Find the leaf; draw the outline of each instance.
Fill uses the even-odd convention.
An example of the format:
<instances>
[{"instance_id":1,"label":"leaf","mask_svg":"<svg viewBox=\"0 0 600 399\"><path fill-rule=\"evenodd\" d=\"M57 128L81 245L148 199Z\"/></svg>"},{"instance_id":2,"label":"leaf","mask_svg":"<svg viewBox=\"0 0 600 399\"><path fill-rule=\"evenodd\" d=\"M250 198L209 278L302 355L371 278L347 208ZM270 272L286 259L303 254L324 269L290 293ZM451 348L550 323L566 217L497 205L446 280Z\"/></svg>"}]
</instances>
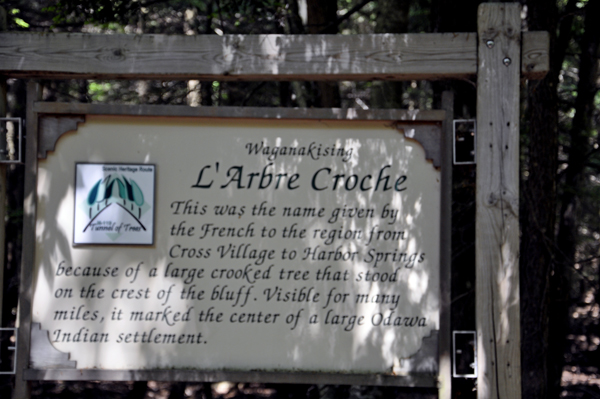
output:
<instances>
[{"instance_id":1,"label":"leaf","mask_svg":"<svg viewBox=\"0 0 600 399\"><path fill-rule=\"evenodd\" d=\"M20 18L15 17L14 19L13 17L14 22L20 27L25 28L29 28L30 25L22 19Z\"/></svg>"},{"instance_id":2,"label":"leaf","mask_svg":"<svg viewBox=\"0 0 600 399\"><path fill-rule=\"evenodd\" d=\"M115 181L116 180L112 180L108 185L105 191L104 199L106 200L110 198L112 196L113 192L113 188Z\"/></svg>"},{"instance_id":3,"label":"leaf","mask_svg":"<svg viewBox=\"0 0 600 399\"><path fill-rule=\"evenodd\" d=\"M114 180L117 182L118 192L118 194L121 199L127 199L127 191L124 183L118 178Z\"/></svg>"},{"instance_id":4,"label":"leaf","mask_svg":"<svg viewBox=\"0 0 600 399\"><path fill-rule=\"evenodd\" d=\"M127 179L123 175L123 179L125 183L127 192L127 199L131 201L134 201L133 192L132 186Z\"/></svg>"},{"instance_id":5,"label":"leaf","mask_svg":"<svg viewBox=\"0 0 600 399\"><path fill-rule=\"evenodd\" d=\"M102 181L102 179L100 179L94 186L90 191L88 195L87 200L88 205L91 205L95 203L98 195L100 185Z\"/></svg>"},{"instance_id":6,"label":"leaf","mask_svg":"<svg viewBox=\"0 0 600 399\"><path fill-rule=\"evenodd\" d=\"M141 190L135 181L131 180L132 187L134 200L136 205L141 207L144 203L144 198L143 194Z\"/></svg>"}]
</instances>

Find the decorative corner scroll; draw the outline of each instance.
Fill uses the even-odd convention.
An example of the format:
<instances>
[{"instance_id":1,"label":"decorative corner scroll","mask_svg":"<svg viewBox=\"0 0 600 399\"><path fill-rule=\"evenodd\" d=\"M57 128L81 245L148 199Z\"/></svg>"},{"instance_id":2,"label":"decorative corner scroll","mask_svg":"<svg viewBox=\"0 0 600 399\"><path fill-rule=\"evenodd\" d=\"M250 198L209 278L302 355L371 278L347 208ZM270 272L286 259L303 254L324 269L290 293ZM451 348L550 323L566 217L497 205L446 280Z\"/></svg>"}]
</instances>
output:
<instances>
[{"instance_id":1,"label":"decorative corner scroll","mask_svg":"<svg viewBox=\"0 0 600 399\"><path fill-rule=\"evenodd\" d=\"M33 369L75 369L77 362L69 360L70 355L59 351L51 344L48 331L41 329L40 323L32 323L31 334L30 365Z\"/></svg>"},{"instance_id":2,"label":"decorative corner scroll","mask_svg":"<svg viewBox=\"0 0 600 399\"><path fill-rule=\"evenodd\" d=\"M427 160L431 160L435 168L441 168L441 126L433 124L407 124L400 122L394 124L395 128L403 131L405 137L415 140L421 144L425 151Z\"/></svg>"},{"instance_id":3,"label":"decorative corner scroll","mask_svg":"<svg viewBox=\"0 0 600 399\"><path fill-rule=\"evenodd\" d=\"M421 348L413 355L408 358L401 359L401 364L399 368L395 370L396 374L406 374L419 373L438 374L439 370L439 330L432 330L430 335L423 338Z\"/></svg>"},{"instance_id":4,"label":"decorative corner scroll","mask_svg":"<svg viewBox=\"0 0 600 399\"><path fill-rule=\"evenodd\" d=\"M48 151L54 151L55 149L56 143L61 136L67 132L76 130L78 123L82 123L85 122L85 116L62 116L58 117L54 116L44 116L40 117L39 130L39 140L38 159L46 159Z\"/></svg>"}]
</instances>

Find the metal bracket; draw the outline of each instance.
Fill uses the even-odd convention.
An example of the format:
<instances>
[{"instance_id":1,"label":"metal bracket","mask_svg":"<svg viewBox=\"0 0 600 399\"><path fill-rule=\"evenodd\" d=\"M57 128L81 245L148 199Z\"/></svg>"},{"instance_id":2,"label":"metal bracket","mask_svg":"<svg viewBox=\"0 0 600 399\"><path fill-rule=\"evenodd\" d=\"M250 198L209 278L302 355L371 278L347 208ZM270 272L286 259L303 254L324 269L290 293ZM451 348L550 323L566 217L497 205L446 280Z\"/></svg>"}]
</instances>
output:
<instances>
[{"instance_id":1,"label":"metal bracket","mask_svg":"<svg viewBox=\"0 0 600 399\"><path fill-rule=\"evenodd\" d=\"M477 378L477 336L476 331L453 331L452 337L453 339L453 378Z\"/></svg>"},{"instance_id":2,"label":"metal bracket","mask_svg":"<svg viewBox=\"0 0 600 399\"><path fill-rule=\"evenodd\" d=\"M0 163L22 163L22 127L23 123L21 118L4 117L0 119Z\"/></svg>"},{"instance_id":3,"label":"metal bracket","mask_svg":"<svg viewBox=\"0 0 600 399\"><path fill-rule=\"evenodd\" d=\"M453 120L453 127L454 136L453 147L453 161L454 165L463 165L476 164L476 120L472 119L466 120L461 119L459 120Z\"/></svg>"},{"instance_id":4,"label":"metal bracket","mask_svg":"<svg viewBox=\"0 0 600 399\"><path fill-rule=\"evenodd\" d=\"M18 330L17 328L0 328L0 375L10 375L16 373L17 352ZM10 362L7 351L13 351L12 369L6 370L5 368L5 364L9 364Z\"/></svg>"}]
</instances>

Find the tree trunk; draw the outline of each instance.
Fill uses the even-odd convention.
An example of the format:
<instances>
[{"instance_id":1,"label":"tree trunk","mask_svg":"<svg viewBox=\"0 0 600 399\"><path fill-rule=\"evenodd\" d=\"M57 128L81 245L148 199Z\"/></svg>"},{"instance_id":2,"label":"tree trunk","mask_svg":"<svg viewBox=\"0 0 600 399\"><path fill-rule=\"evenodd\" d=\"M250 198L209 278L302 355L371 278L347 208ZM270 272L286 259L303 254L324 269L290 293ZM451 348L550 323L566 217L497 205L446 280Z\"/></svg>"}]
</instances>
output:
<instances>
[{"instance_id":1,"label":"tree trunk","mask_svg":"<svg viewBox=\"0 0 600 399\"><path fill-rule=\"evenodd\" d=\"M333 24L337 18L337 0L307 0L307 30L309 34L335 34L339 31L337 25ZM314 86L317 92L315 96L315 105L318 107L330 108L335 107L340 107L341 102L339 88L337 82L316 82Z\"/></svg>"},{"instance_id":2,"label":"tree trunk","mask_svg":"<svg viewBox=\"0 0 600 399\"><path fill-rule=\"evenodd\" d=\"M591 151L589 140L590 137L598 72L598 62L600 39L600 25L597 21L597 17L600 13L600 1L588 1L585 10L584 32L580 44L581 49L575 112L570 133L570 145L568 149L568 165L565 171L565 186L561 197L560 218L557 240L558 246L558 253L555 272L551 280L551 301L552 310L550 320L550 346L553 350L549 359L549 391L557 393L553 396L558 398L558 386L562 372L568 329L570 297L569 293L571 285L577 246L577 223L579 207L578 194L582 188L585 165L588 155Z\"/></svg>"},{"instance_id":3,"label":"tree trunk","mask_svg":"<svg viewBox=\"0 0 600 399\"><path fill-rule=\"evenodd\" d=\"M547 386L550 379L548 360L555 358L549 355L549 336L550 274L554 264L555 240L556 179L558 146L558 95L557 91L558 79L562 62L554 59L549 72L543 80L529 83L527 100L529 125L527 155L524 167L528 174L522 185L521 216L521 227L522 231L520 264L521 292L522 364L522 397L527 398L546 398L548 393ZM530 30L545 30L551 33L551 52L556 58L556 30L558 18L558 11L556 3L542 0L529 0L528 24Z\"/></svg>"},{"instance_id":4,"label":"tree trunk","mask_svg":"<svg viewBox=\"0 0 600 399\"><path fill-rule=\"evenodd\" d=\"M212 85L212 81L200 81L200 104L203 106L212 106L213 104L212 98L213 94ZM207 12L207 16L205 21L203 25L198 27L199 34L214 34L214 31L212 29L212 17L211 17L213 6L213 1L207 1L206 4Z\"/></svg>"},{"instance_id":5,"label":"tree trunk","mask_svg":"<svg viewBox=\"0 0 600 399\"><path fill-rule=\"evenodd\" d=\"M528 176L522 187L522 196L521 289L522 339L522 368L523 397L534 398L559 397L560 383L564 361L565 339L568 330L569 284L568 270L570 266L561 261L559 257L561 245L570 245L558 238L559 248L555 237L557 193L556 182L558 147L558 82L567 47L572 35L572 25L576 2L571 0L564 11L565 16L559 21L556 3L539 0L528 0L528 22L530 30L544 30L551 33L550 51L551 55L550 70L543 81L529 83L528 98L529 142L525 166ZM556 37L557 27L560 33Z\"/></svg>"},{"instance_id":6,"label":"tree trunk","mask_svg":"<svg viewBox=\"0 0 600 399\"><path fill-rule=\"evenodd\" d=\"M126 397L126 399L141 399L145 398L147 391L147 382L145 381L136 381L135 383L134 381L132 388L129 392Z\"/></svg>"},{"instance_id":7,"label":"tree trunk","mask_svg":"<svg viewBox=\"0 0 600 399\"><path fill-rule=\"evenodd\" d=\"M377 23L375 27L375 33L392 33L399 34L408 32L408 28L410 0L384 0L377 2L377 7L376 11L377 19ZM376 108L402 108L403 102L403 94L407 86L408 82L378 82L373 85L373 103Z\"/></svg>"},{"instance_id":8,"label":"tree trunk","mask_svg":"<svg viewBox=\"0 0 600 399\"><path fill-rule=\"evenodd\" d=\"M295 96L295 105L301 108L306 108L307 106L306 94L308 86L308 82L293 81L291 82L281 82L281 103L284 107L292 105L291 99L292 91ZM287 10L286 18L285 33L295 35L305 33L304 25L300 16L298 0L286 0ZM288 96L284 99L282 96Z\"/></svg>"}]
</instances>

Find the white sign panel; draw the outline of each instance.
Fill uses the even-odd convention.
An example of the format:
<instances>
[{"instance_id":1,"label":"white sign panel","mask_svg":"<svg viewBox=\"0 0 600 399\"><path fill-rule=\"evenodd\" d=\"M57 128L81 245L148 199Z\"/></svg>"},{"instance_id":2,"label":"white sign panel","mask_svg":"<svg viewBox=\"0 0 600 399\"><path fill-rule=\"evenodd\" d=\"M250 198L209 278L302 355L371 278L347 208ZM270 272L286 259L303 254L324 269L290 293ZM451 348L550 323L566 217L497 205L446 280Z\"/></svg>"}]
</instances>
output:
<instances>
[{"instance_id":1,"label":"white sign panel","mask_svg":"<svg viewBox=\"0 0 600 399\"><path fill-rule=\"evenodd\" d=\"M154 227L154 192L155 170L154 165L110 164L76 164L76 171L74 215L74 244L152 244Z\"/></svg>"},{"instance_id":2,"label":"white sign panel","mask_svg":"<svg viewBox=\"0 0 600 399\"><path fill-rule=\"evenodd\" d=\"M424 339L439 329L440 172L426 159L423 148L384 122L242 121L88 116L77 132L64 135L47 159L39 161L36 264L32 319L47 331L51 344L77 362L77 368L126 369L292 370L379 373L402 372L406 360L420 350Z\"/></svg>"}]
</instances>

